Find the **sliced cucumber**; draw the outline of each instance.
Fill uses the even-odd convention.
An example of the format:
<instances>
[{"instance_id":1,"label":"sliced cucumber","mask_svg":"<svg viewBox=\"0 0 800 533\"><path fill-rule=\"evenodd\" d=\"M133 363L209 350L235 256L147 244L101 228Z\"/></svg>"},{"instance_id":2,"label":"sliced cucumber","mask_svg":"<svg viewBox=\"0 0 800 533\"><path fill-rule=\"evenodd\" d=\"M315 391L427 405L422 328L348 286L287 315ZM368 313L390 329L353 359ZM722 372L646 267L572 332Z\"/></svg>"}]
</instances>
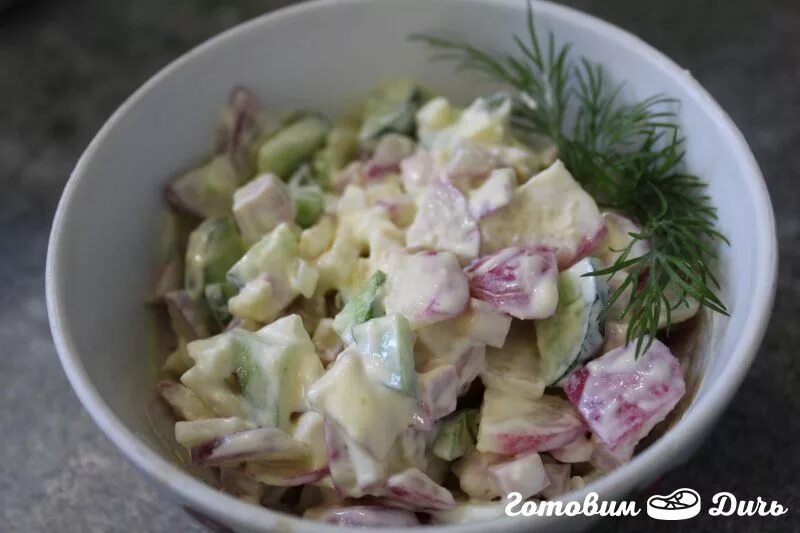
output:
<instances>
[{"instance_id":1,"label":"sliced cucumber","mask_svg":"<svg viewBox=\"0 0 800 533\"><path fill-rule=\"evenodd\" d=\"M607 300L607 289L605 281L600 276L584 276L595 271L596 267L592 259L588 258L582 260L569 269L560 274L558 284L559 300L555 315L535 323L542 373L547 385L560 385L561 380L579 365L595 356L598 349L602 346L604 334L604 324L599 315Z\"/></svg>"},{"instance_id":2,"label":"sliced cucumber","mask_svg":"<svg viewBox=\"0 0 800 533\"><path fill-rule=\"evenodd\" d=\"M288 188L292 203L295 216L295 221L301 228L306 229L314 225L323 214L325 205L322 187L313 181L309 165L303 165L290 179Z\"/></svg>"},{"instance_id":3,"label":"sliced cucumber","mask_svg":"<svg viewBox=\"0 0 800 533\"><path fill-rule=\"evenodd\" d=\"M387 85L367 100L364 112L363 123L359 133L359 140L362 145L372 147L379 137L388 133L398 133L412 136L414 130L416 113L423 101L424 97L422 90L412 82L403 80Z\"/></svg>"},{"instance_id":4,"label":"sliced cucumber","mask_svg":"<svg viewBox=\"0 0 800 533\"><path fill-rule=\"evenodd\" d=\"M289 177L299 166L311 158L316 151L322 146L330 126L326 120L316 115L307 115L284 128L261 145L258 151L258 167L260 172L265 173L271 172L285 179Z\"/></svg>"},{"instance_id":5,"label":"sliced cucumber","mask_svg":"<svg viewBox=\"0 0 800 533\"><path fill-rule=\"evenodd\" d=\"M358 130L353 124L343 123L334 126L327 134L325 146L314 155L312 164L315 176L319 184L324 188L328 188L332 182L335 175L358 155Z\"/></svg>"},{"instance_id":6,"label":"sliced cucumber","mask_svg":"<svg viewBox=\"0 0 800 533\"><path fill-rule=\"evenodd\" d=\"M347 302L339 313L335 316L333 327L340 337L347 342L352 342L352 330L353 326L360 324L376 316L378 309L377 310L378 294L380 289L384 284L387 278L385 273L378 269L369 279L364 287L360 290Z\"/></svg>"},{"instance_id":7,"label":"sliced cucumber","mask_svg":"<svg viewBox=\"0 0 800 533\"><path fill-rule=\"evenodd\" d=\"M237 291L236 287L232 284L228 282L209 284L204 289L204 296L212 318L220 330L224 330L226 326L230 323L232 316L228 308L228 301Z\"/></svg>"},{"instance_id":8,"label":"sliced cucumber","mask_svg":"<svg viewBox=\"0 0 800 533\"><path fill-rule=\"evenodd\" d=\"M230 268L227 273L227 280L239 287L243 287L246 283L253 280L265 272L271 272L278 269L288 270L297 255L297 240L290 226L286 224L281 224L271 232L263 237L249 249L245 255Z\"/></svg>"},{"instance_id":9,"label":"sliced cucumber","mask_svg":"<svg viewBox=\"0 0 800 533\"><path fill-rule=\"evenodd\" d=\"M290 416L293 408L291 394L294 386L292 372L294 351L289 347L272 342L263 336L240 329L231 330L231 337L236 365L235 373L243 395L250 407L250 417L261 427L276 427L287 430L290 428Z\"/></svg>"},{"instance_id":10,"label":"sliced cucumber","mask_svg":"<svg viewBox=\"0 0 800 533\"><path fill-rule=\"evenodd\" d=\"M433 445L432 451L435 456L448 461L457 459L465 455L474 448L477 437L477 409L464 409L453 414L442 421L437 432Z\"/></svg>"},{"instance_id":11,"label":"sliced cucumber","mask_svg":"<svg viewBox=\"0 0 800 533\"><path fill-rule=\"evenodd\" d=\"M416 376L413 351L414 337L407 319L401 313L372 319L352 327L353 339L360 352L365 358L365 367L368 373L388 387L399 391L409 396L416 397Z\"/></svg>"},{"instance_id":12,"label":"sliced cucumber","mask_svg":"<svg viewBox=\"0 0 800 533\"><path fill-rule=\"evenodd\" d=\"M192 232L189 238L186 252L185 269L185 288L194 298L201 295L205 286L225 281L227 272L230 268L244 253L244 248L236 225L231 218L207 219Z\"/></svg>"}]
</instances>

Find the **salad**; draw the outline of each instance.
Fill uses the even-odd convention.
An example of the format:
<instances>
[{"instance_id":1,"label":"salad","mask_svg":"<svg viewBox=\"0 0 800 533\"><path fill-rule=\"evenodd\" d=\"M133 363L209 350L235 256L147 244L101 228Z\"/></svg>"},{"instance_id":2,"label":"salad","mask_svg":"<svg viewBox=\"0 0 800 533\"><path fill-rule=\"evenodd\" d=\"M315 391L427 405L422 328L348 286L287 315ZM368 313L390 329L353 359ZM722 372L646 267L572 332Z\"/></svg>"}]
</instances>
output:
<instances>
[{"instance_id":1,"label":"salad","mask_svg":"<svg viewBox=\"0 0 800 533\"><path fill-rule=\"evenodd\" d=\"M644 146L637 152L610 142L590 144L578 121L570 138L539 118L557 115L533 84L522 88L510 79L511 92L482 96L462 107L410 80L392 82L371 93L358 113L332 121L318 113L269 110L247 88L234 88L220 117L209 159L169 184L165 195L171 208L150 299L166 308L176 347L166 359L157 389L175 417L175 438L188 452L192 464L214 470L222 490L253 503L336 524L363 526L400 526L465 522L502 516L507 493L519 492L524 499L553 499L630 460L642 440L673 410L686 391L681 363L669 349L669 329L719 302L711 290L699 291L691 271L670 259L677 275L663 274L662 258L676 257L634 189L632 204L608 202L614 189L586 180L586 160L606 171L614 169L580 151L591 146L611 156L661 151L644 129L636 132ZM475 49L436 37L424 37L430 44L467 55ZM649 106L638 115L663 127L664 117ZM537 61L531 61L531 79L560 88L560 80L536 76ZM532 54L544 62L531 20ZM567 59L551 52L549 61L567 68ZM609 110L631 109L611 100Z\"/></svg>"}]
</instances>

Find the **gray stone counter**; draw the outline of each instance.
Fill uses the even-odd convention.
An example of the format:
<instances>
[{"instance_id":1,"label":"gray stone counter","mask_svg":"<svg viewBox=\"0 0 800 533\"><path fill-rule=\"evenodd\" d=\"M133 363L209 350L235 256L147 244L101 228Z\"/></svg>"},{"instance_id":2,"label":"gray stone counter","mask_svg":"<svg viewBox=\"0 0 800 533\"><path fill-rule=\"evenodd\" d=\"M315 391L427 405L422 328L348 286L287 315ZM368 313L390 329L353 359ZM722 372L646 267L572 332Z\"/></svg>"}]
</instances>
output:
<instances>
[{"instance_id":1,"label":"gray stone counter","mask_svg":"<svg viewBox=\"0 0 800 533\"><path fill-rule=\"evenodd\" d=\"M107 0L21 0L0 15L0 288L0 531L202 531L183 511L169 504L121 457L85 414L69 386L58 363L49 332L44 302L43 271L47 237L57 200L73 164L104 120L130 93L158 69L199 42L243 20L287 2L189 0L112 2ZM775 312L764 344L746 382L715 431L692 460L660 481L653 489L662 493L687 485L708 496L725 489L742 497L776 499L791 507L790 513L779 519L697 519L684 523L657 523L642 519L601 523L599 531L638 531L646 527L658 531L800 531L800 466L797 387L800 364L800 253L797 246L800 230L800 4L793 0L761 2L745 0L711 1L572 0L568 2L632 31L692 71L731 115L747 137L764 171L777 213L781 252L779 284Z\"/></svg>"}]
</instances>

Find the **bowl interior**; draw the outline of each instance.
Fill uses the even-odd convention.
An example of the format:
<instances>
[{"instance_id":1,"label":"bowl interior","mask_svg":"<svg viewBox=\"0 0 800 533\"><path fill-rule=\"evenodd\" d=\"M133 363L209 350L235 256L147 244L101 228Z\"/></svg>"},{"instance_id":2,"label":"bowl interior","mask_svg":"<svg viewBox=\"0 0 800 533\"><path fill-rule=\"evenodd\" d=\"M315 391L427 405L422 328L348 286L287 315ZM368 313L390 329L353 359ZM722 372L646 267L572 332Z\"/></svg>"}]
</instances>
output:
<instances>
[{"instance_id":1,"label":"bowl interior","mask_svg":"<svg viewBox=\"0 0 800 533\"><path fill-rule=\"evenodd\" d=\"M208 150L216 113L234 84L249 86L270 106L313 108L334 115L346 108L377 82L397 76L416 78L463 102L493 87L471 74L456 72L452 64L430 62L428 49L405 38L412 32L442 30L490 50L511 51L513 33L525 35L524 3L511 1L446 0L352 1L304 4L254 21L201 46L166 69L134 95L106 125L80 161L68 185L56 217L48 262L48 294L55 337L66 369L81 399L101 426L139 464L166 484L205 498L210 496L158 462L157 456L174 461L151 419L155 370L150 358L152 338L143 301L154 256L164 183L192 165ZM680 118L687 136L687 164L692 171L704 177L719 212L721 230L732 240L722 251L720 269L723 299L732 313L730 318L715 317L705 349L696 355L705 371L693 401L673 432L689 431L694 426L711 423L712 412L692 414L706 403L724 404L746 368L761 334L771 298L775 252L771 213L759 172L738 132L690 76L632 36L597 20L560 7L538 2L535 6L539 27L553 30L559 40L573 42L574 51L604 65L612 79L627 81L629 94L640 98L661 92L681 100ZM673 447L681 437L676 434L670 447L619 472L597 490L624 491L640 484L680 458ZM265 527L277 518L254 508Z\"/></svg>"}]
</instances>

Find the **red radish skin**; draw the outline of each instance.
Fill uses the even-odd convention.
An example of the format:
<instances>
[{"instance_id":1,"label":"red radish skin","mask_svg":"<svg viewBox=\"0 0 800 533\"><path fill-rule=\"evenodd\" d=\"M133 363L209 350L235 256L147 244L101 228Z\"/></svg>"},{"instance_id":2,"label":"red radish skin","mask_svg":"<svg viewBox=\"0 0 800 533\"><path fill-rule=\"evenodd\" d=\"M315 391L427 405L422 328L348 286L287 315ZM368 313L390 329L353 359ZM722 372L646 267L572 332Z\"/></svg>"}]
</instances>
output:
<instances>
[{"instance_id":1,"label":"red radish skin","mask_svg":"<svg viewBox=\"0 0 800 533\"><path fill-rule=\"evenodd\" d=\"M396 313L403 314L409 321L414 330L445 320L459 316L467 306L469 301L469 284L455 256L448 252L428 252L409 254L393 253L390 258L385 306L388 314Z\"/></svg>"},{"instance_id":2,"label":"red radish skin","mask_svg":"<svg viewBox=\"0 0 800 533\"><path fill-rule=\"evenodd\" d=\"M253 145L259 138L261 131L258 116L261 106L257 96L251 91L242 87L236 87L231 92L228 103L216 132L215 149L217 153L228 153L240 173L246 173L252 163Z\"/></svg>"},{"instance_id":3,"label":"red radish skin","mask_svg":"<svg viewBox=\"0 0 800 533\"><path fill-rule=\"evenodd\" d=\"M436 179L423 188L416 200L418 210L415 219L406 231L406 244L411 249L434 249L451 252L466 262L477 257L480 246L480 234L477 223L469 211L467 200L457 188L447 181Z\"/></svg>"},{"instance_id":4,"label":"red radish skin","mask_svg":"<svg viewBox=\"0 0 800 533\"><path fill-rule=\"evenodd\" d=\"M445 511L455 507L455 502L452 495L448 490L434 482L427 476L416 468L410 468L390 477L386 483L386 497L407 505L421 512L438 511Z\"/></svg>"},{"instance_id":5,"label":"red radish skin","mask_svg":"<svg viewBox=\"0 0 800 533\"><path fill-rule=\"evenodd\" d=\"M533 248L512 247L481 257L470 264L465 270L469 278L471 293L473 297L488 303L498 311L522 320L547 318L554 313L558 302L557 294L558 272L555 255L549 249L541 247Z\"/></svg>"},{"instance_id":6,"label":"red radish skin","mask_svg":"<svg viewBox=\"0 0 800 533\"><path fill-rule=\"evenodd\" d=\"M190 453L193 464L199 466L216 466L253 460L284 459L295 459L304 456L307 452L306 446L282 431L275 428L260 428L251 430L240 431L208 442L192 448Z\"/></svg>"},{"instance_id":7,"label":"red radish skin","mask_svg":"<svg viewBox=\"0 0 800 533\"><path fill-rule=\"evenodd\" d=\"M365 169L365 173L368 180L376 180L391 174L396 174L400 172L400 165L397 163L386 163L368 162Z\"/></svg>"},{"instance_id":8,"label":"red radish skin","mask_svg":"<svg viewBox=\"0 0 800 533\"><path fill-rule=\"evenodd\" d=\"M328 465L331 481L337 493L344 497L360 497L374 492L382 486L384 480L383 465L351 439L348 443L344 430L334 421L326 418L324 428L325 441L328 454ZM358 474L355 469L352 459L352 453L361 453L363 460L369 460L373 469L374 478L370 483L365 483L358 479Z\"/></svg>"},{"instance_id":9,"label":"red radish skin","mask_svg":"<svg viewBox=\"0 0 800 533\"><path fill-rule=\"evenodd\" d=\"M419 150L414 154L402 160L400 164L401 175L404 187L406 191L413 195L417 194L429 183L435 179L440 179L440 175L436 168L436 165L431 155L425 151Z\"/></svg>"},{"instance_id":10,"label":"red radish skin","mask_svg":"<svg viewBox=\"0 0 800 533\"><path fill-rule=\"evenodd\" d=\"M538 453L527 453L490 466L488 470L501 494L508 494L512 492L519 492L524 500L538 494L550 485L550 482L541 459Z\"/></svg>"},{"instance_id":11,"label":"red radish skin","mask_svg":"<svg viewBox=\"0 0 800 533\"><path fill-rule=\"evenodd\" d=\"M573 441L586 431L586 427L569 402L558 397L546 395L537 400L530 400L520 397L507 395L502 392L489 389L484 393L484 403L481 410L482 416L478 437L477 449L482 452L492 452L504 455L514 455L526 452L541 452L560 448ZM508 412L509 402L513 402L512 412Z\"/></svg>"},{"instance_id":12,"label":"red radish skin","mask_svg":"<svg viewBox=\"0 0 800 533\"><path fill-rule=\"evenodd\" d=\"M568 397L597 437L606 445L612 454L622 453L622 458L673 409L685 392L685 385L679 361L675 358L664 344L654 339L648 350L637 358L635 354L635 343L612 350L569 376L565 383L564 389Z\"/></svg>"}]
</instances>

